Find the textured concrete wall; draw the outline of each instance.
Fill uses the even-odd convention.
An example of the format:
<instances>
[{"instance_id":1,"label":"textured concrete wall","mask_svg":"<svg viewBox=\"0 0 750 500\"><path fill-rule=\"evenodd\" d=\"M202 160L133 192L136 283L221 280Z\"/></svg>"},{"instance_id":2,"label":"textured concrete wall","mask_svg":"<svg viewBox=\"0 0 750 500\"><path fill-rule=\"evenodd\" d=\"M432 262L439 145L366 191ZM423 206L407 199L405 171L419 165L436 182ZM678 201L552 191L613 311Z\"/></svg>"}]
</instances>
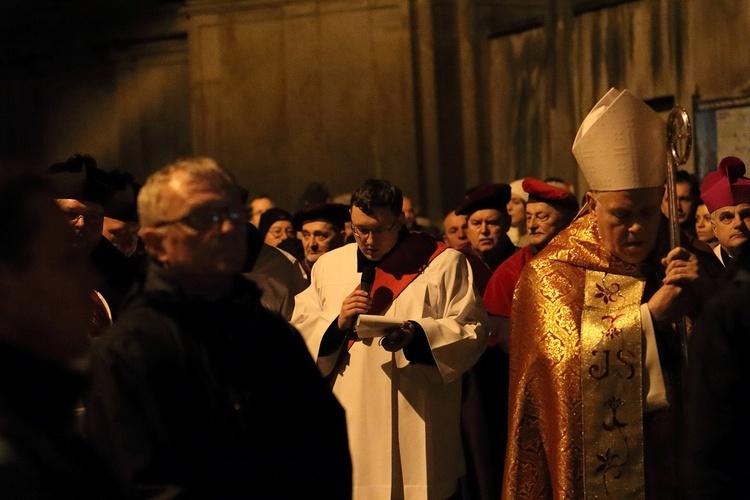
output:
<instances>
[{"instance_id":1,"label":"textured concrete wall","mask_svg":"<svg viewBox=\"0 0 750 500\"><path fill-rule=\"evenodd\" d=\"M87 7L83 2L73 2L57 9L36 9L30 0L24 7L27 17L17 17L18 24L7 27L10 18L3 19L7 28L0 44L0 156L17 158L31 167L39 169L79 152L92 154L104 169L130 170L140 181L156 168L177 157L191 153L188 63L187 41L176 8L155 9L143 15L137 1L112 5L102 2Z\"/></svg>"},{"instance_id":2,"label":"textured concrete wall","mask_svg":"<svg viewBox=\"0 0 750 500\"><path fill-rule=\"evenodd\" d=\"M133 10L116 31L100 25L91 41L64 30L19 47L0 45L0 156L20 156L41 167L80 151L93 154L104 168L128 169L141 178L170 160L186 154L210 154L235 173L247 190L269 192L292 210L309 182L323 182L333 194L350 190L366 177L384 176L398 183L436 221L458 201L466 188L486 181L509 181L522 176L560 176L583 185L570 150L578 125L597 98L611 86L630 89L645 99L670 96L689 109L694 93L708 99L750 92L750 62L744 49L750 45L750 2L743 0L640 0L575 15L572 0L518 2L499 0L288 0L280 3L254 0L190 0L182 10L170 7L142 22ZM546 23L540 28L496 37L498 27L516 26L524 12Z\"/></svg>"},{"instance_id":3,"label":"textured concrete wall","mask_svg":"<svg viewBox=\"0 0 750 500\"><path fill-rule=\"evenodd\" d=\"M627 88L643 99L671 96L692 113L692 100L696 92L703 98L737 95L750 90L750 61L744 54L750 35L744 27L750 25L750 2L738 0L642 0L573 16L571 11L561 12L554 25L499 37L491 41L489 99L492 110L490 124L494 177L503 180L529 175L541 177L556 175L577 183L581 193L586 187L570 150L578 126L593 105L610 87ZM685 168L693 170L692 161Z\"/></svg>"},{"instance_id":4,"label":"textured concrete wall","mask_svg":"<svg viewBox=\"0 0 750 500\"><path fill-rule=\"evenodd\" d=\"M291 2L284 4L247 3L224 9L219 2L199 2L192 6L189 32L190 44L193 136L196 153L212 155L234 172L250 193L267 192L283 206L293 210L308 183L320 181L333 194L349 192L367 177L389 177L407 192L416 192L417 184L412 68L408 11L402 3L388 1L336 2Z\"/></svg>"}]
</instances>

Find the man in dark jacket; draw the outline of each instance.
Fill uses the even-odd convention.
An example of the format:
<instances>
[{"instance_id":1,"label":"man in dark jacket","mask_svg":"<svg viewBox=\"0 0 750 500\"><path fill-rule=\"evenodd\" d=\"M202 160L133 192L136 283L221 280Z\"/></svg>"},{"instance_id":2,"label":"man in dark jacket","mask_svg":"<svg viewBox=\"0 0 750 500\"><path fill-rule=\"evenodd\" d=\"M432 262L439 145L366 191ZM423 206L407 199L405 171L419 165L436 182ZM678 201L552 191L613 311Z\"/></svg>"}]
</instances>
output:
<instances>
[{"instance_id":1,"label":"man in dark jacket","mask_svg":"<svg viewBox=\"0 0 750 500\"><path fill-rule=\"evenodd\" d=\"M348 498L351 494L351 468L343 410L322 380L299 334L277 315L261 307L259 288L239 274L246 259L246 217L236 183L211 159L196 158L177 161L150 176L138 196L142 238L150 258L146 272L123 303L117 323L95 345L92 364L93 386L86 403L86 428L90 437L144 494L179 494L202 498L299 498L313 494L328 498Z\"/></svg>"},{"instance_id":2,"label":"man in dark jacket","mask_svg":"<svg viewBox=\"0 0 750 500\"><path fill-rule=\"evenodd\" d=\"M683 449L683 474L682 483L685 487L683 498L697 499L716 498L747 498L750 479L747 473L750 461L746 452L750 443L750 435L745 424L748 371L746 355L750 346L750 309L747 305L750 297L750 242L746 242L737 251L718 290L705 305L689 341L689 362L687 374L686 433Z\"/></svg>"},{"instance_id":3,"label":"man in dark jacket","mask_svg":"<svg viewBox=\"0 0 750 500\"><path fill-rule=\"evenodd\" d=\"M78 251L90 257L101 277L92 296L92 320L88 334L93 338L101 334L117 316L117 312L124 296L132 285L141 265L142 257L129 257L104 235L105 219L113 216L127 220L133 217L124 215L128 203L123 203L123 198L127 198L128 193L122 190L124 184L121 173L114 171L110 174L98 167L93 156L77 154L63 162L55 163L46 169L46 179L55 188L58 205L74 230L76 237L73 244ZM134 185L129 191L130 211L135 212Z\"/></svg>"},{"instance_id":4,"label":"man in dark jacket","mask_svg":"<svg viewBox=\"0 0 750 500\"><path fill-rule=\"evenodd\" d=\"M93 269L87 264L86 255L73 248L74 233L56 207L51 189L38 177L7 177L4 166L0 165L0 306L0 497L6 499L77 498L82 499L129 498L125 484L114 475L86 444L73 434L74 409L85 384L85 377L76 370L90 343L85 331L90 318L90 291L93 284Z\"/></svg>"}]
</instances>

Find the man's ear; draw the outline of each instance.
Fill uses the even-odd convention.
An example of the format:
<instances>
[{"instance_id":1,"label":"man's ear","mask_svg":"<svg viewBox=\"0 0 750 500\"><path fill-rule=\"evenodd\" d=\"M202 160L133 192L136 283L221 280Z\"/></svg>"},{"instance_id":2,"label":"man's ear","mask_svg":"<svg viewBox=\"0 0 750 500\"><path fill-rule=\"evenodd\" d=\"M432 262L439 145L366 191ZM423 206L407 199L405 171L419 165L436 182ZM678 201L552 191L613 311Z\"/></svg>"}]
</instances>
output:
<instances>
[{"instance_id":1,"label":"man's ear","mask_svg":"<svg viewBox=\"0 0 750 500\"><path fill-rule=\"evenodd\" d=\"M165 262L166 257L163 242L165 236L163 232L156 228L147 227L140 230L139 235L148 254L155 258L158 262Z\"/></svg>"},{"instance_id":2,"label":"man's ear","mask_svg":"<svg viewBox=\"0 0 750 500\"><path fill-rule=\"evenodd\" d=\"M597 206L597 200L593 193L589 190L586 194L586 204L588 205L590 213L596 214Z\"/></svg>"}]
</instances>

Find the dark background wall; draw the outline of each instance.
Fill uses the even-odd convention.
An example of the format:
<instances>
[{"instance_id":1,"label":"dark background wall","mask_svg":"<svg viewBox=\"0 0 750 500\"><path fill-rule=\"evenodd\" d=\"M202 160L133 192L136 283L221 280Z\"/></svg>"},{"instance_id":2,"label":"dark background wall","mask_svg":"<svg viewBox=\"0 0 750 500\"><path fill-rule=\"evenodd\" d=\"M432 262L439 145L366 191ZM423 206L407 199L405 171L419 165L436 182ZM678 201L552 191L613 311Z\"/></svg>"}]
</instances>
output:
<instances>
[{"instance_id":1,"label":"dark background wall","mask_svg":"<svg viewBox=\"0 0 750 500\"><path fill-rule=\"evenodd\" d=\"M579 122L608 87L628 88L644 99L667 97L688 107L696 94L704 98L740 95L750 91L750 61L744 55L750 43L750 3L743 0L638 0L634 1L514 0L343 0L303 1L223 0L5 0L0 6L0 156L18 158L40 168L79 152L92 153L103 168L131 171L142 181L150 172L177 157L193 154L214 156L252 193L268 192L284 206L293 210L309 182L322 182L332 194L348 192L366 177L387 177L400 185L436 221L459 201L467 188L489 181L509 181L524 176L561 176L585 190L570 150Z\"/></svg>"}]
</instances>

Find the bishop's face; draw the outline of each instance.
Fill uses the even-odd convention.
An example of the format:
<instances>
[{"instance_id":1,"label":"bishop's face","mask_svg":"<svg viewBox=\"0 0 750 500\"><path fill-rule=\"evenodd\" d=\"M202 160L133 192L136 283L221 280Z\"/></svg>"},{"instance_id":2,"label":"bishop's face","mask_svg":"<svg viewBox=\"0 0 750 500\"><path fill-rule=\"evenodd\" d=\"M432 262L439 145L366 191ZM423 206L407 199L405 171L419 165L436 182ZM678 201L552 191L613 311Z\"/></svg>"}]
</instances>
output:
<instances>
[{"instance_id":1,"label":"bishop's face","mask_svg":"<svg viewBox=\"0 0 750 500\"><path fill-rule=\"evenodd\" d=\"M596 221L599 235L603 246L613 255L630 264L638 264L644 261L656 244L661 213L660 207L664 187L655 187L618 191L609 191L587 194L592 214Z\"/></svg>"}]
</instances>

